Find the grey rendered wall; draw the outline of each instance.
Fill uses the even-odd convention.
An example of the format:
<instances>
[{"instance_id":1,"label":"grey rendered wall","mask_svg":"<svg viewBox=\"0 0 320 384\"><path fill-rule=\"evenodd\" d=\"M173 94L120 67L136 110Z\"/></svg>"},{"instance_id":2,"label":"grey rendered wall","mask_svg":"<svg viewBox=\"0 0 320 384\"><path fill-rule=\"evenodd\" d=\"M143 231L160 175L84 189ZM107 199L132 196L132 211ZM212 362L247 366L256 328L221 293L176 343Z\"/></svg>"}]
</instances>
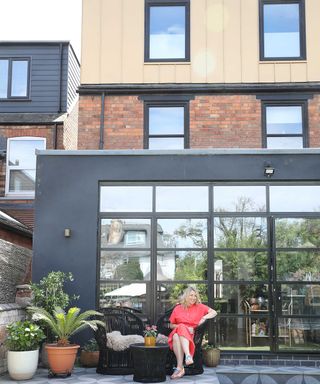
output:
<instances>
[{"instance_id":1,"label":"grey rendered wall","mask_svg":"<svg viewBox=\"0 0 320 384\"><path fill-rule=\"evenodd\" d=\"M209 153L201 155L116 155L108 155L106 151L63 151L39 151L37 166L33 270L33 279L37 281L51 270L71 271L75 277L75 281L70 287L70 291L80 295L79 305L82 309L93 308L96 304L97 235L98 227L98 192L99 181L174 181L271 181L264 176L265 163L271 163L276 170L271 182L288 181L320 181L320 157L317 151L302 154L283 155L266 153L241 155L210 155ZM72 234L70 238L64 238L64 228L71 228Z\"/></svg>"}]
</instances>

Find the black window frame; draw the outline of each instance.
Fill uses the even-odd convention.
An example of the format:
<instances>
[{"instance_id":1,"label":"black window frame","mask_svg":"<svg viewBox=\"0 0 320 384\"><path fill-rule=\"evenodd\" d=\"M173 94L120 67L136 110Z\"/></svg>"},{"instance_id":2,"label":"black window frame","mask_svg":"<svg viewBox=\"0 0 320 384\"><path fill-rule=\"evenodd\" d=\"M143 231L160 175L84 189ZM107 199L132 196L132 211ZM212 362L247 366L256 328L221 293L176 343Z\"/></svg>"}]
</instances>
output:
<instances>
[{"instance_id":1,"label":"black window frame","mask_svg":"<svg viewBox=\"0 0 320 384\"><path fill-rule=\"evenodd\" d=\"M144 40L145 44L144 51L144 62L190 62L190 0L145 0L145 31ZM150 7L160 7L162 6L185 6L185 56L184 58L150 58Z\"/></svg>"},{"instance_id":2,"label":"black window frame","mask_svg":"<svg viewBox=\"0 0 320 384\"><path fill-rule=\"evenodd\" d=\"M291 61L306 60L306 39L305 16L305 0L260 0L259 5L259 35L260 57L260 61ZM299 11L300 41L300 56L294 57L265 57L264 54L264 5L269 4L299 4Z\"/></svg>"},{"instance_id":3,"label":"black window frame","mask_svg":"<svg viewBox=\"0 0 320 384\"><path fill-rule=\"evenodd\" d=\"M149 138L184 138L184 149L188 149L190 144L189 141L189 127L190 123L189 108L189 100L167 100L163 100L147 101L144 102L144 149L149 149ZM184 134L177 134L167 135L169 134L151 135L149 133L149 107L184 107Z\"/></svg>"},{"instance_id":4,"label":"black window frame","mask_svg":"<svg viewBox=\"0 0 320 384\"><path fill-rule=\"evenodd\" d=\"M31 58L29 57L1 57L0 55L0 60L7 60L8 62L8 74L7 93L7 97L2 98L0 97L1 102L2 101L6 101L6 100L10 101L15 100L29 100L30 98L30 78ZM12 96L11 94L12 78L12 68L13 62L17 62L15 61L22 61L27 62L28 67L27 72L27 77L26 96Z\"/></svg>"},{"instance_id":5,"label":"black window frame","mask_svg":"<svg viewBox=\"0 0 320 384\"><path fill-rule=\"evenodd\" d=\"M277 100L273 101L262 101L262 144L263 148L267 148L267 138L272 137L302 137L303 148L309 147L308 130L308 100ZM267 134L267 130L266 111L268 107L286 107L290 106L297 106L301 107L302 117L302 134Z\"/></svg>"}]
</instances>

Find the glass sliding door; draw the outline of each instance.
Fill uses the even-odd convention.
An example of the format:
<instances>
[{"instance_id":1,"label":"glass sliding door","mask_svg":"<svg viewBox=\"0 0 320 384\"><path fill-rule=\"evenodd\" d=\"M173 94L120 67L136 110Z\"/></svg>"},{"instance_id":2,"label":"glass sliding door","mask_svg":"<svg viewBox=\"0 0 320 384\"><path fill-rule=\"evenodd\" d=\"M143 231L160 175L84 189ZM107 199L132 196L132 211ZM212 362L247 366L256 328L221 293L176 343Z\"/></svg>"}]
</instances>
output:
<instances>
[{"instance_id":1,"label":"glass sliding door","mask_svg":"<svg viewBox=\"0 0 320 384\"><path fill-rule=\"evenodd\" d=\"M214 337L221 350L275 352L312 352L320 350L320 256L320 185L239 184L191 183L180 184L166 183L100 184L99 229L98 242L99 246L98 299L100 307L111 306L125 306L140 310L154 322L168 309L179 302L179 297L186 286L191 285L198 287L202 301L216 309L219 315L208 335L212 342Z\"/></svg>"}]
</instances>

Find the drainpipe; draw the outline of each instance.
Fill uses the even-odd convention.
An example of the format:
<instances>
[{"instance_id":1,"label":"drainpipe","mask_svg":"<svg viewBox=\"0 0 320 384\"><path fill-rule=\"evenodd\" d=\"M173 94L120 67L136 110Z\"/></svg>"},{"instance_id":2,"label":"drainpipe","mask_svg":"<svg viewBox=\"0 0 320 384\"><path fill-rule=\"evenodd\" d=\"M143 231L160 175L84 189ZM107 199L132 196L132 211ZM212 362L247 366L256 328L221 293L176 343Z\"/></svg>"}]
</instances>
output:
<instances>
[{"instance_id":1,"label":"drainpipe","mask_svg":"<svg viewBox=\"0 0 320 384\"><path fill-rule=\"evenodd\" d=\"M101 107L100 124L100 136L99 149L104 149L104 122L105 104L105 92L102 92L101 99Z\"/></svg>"},{"instance_id":2,"label":"drainpipe","mask_svg":"<svg viewBox=\"0 0 320 384\"><path fill-rule=\"evenodd\" d=\"M58 145L58 125L59 124L55 123L53 129L53 149L57 149Z\"/></svg>"},{"instance_id":3,"label":"drainpipe","mask_svg":"<svg viewBox=\"0 0 320 384\"><path fill-rule=\"evenodd\" d=\"M58 109L58 113L61 113L62 111L62 73L63 55L63 45L61 42L59 45L59 53L60 57L59 68L60 77L59 86L59 96Z\"/></svg>"}]
</instances>

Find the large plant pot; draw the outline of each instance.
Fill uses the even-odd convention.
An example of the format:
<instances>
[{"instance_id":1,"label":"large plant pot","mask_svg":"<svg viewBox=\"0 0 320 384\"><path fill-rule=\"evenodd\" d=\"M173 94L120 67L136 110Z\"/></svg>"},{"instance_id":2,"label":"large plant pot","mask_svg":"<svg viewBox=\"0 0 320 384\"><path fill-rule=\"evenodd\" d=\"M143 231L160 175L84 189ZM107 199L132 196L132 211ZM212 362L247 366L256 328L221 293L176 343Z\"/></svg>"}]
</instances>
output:
<instances>
[{"instance_id":1,"label":"large plant pot","mask_svg":"<svg viewBox=\"0 0 320 384\"><path fill-rule=\"evenodd\" d=\"M78 349L80 348L80 345L70 345L63 347L57 346L57 344L46 344L45 348L46 348L48 355L48 360L50 369L53 374L62 375L70 375L74 366L75 361Z\"/></svg>"},{"instance_id":2,"label":"large plant pot","mask_svg":"<svg viewBox=\"0 0 320 384\"><path fill-rule=\"evenodd\" d=\"M39 349L31 351L8 351L8 369L11 379L16 380L26 380L31 379L34 375L37 369L39 356Z\"/></svg>"},{"instance_id":3,"label":"large plant pot","mask_svg":"<svg viewBox=\"0 0 320 384\"><path fill-rule=\"evenodd\" d=\"M213 348L211 349L206 349L208 350L203 349L202 351L203 359L204 364L209 367L215 367L219 364L220 358L220 350L217 348Z\"/></svg>"},{"instance_id":4,"label":"large plant pot","mask_svg":"<svg viewBox=\"0 0 320 384\"><path fill-rule=\"evenodd\" d=\"M80 356L80 362L82 366L87 367L96 367L98 366L99 356L99 351L86 351L82 350Z\"/></svg>"}]
</instances>

